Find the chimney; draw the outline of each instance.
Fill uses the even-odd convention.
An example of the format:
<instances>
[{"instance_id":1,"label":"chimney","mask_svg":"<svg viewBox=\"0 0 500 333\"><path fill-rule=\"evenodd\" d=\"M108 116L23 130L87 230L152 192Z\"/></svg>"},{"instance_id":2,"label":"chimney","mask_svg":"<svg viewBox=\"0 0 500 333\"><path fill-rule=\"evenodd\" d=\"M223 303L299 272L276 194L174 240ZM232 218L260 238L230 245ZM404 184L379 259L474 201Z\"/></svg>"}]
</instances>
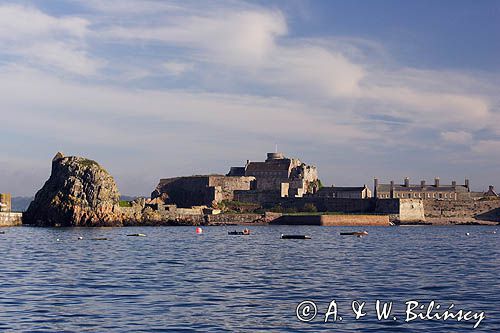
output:
<instances>
[{"instance_id":1,"label":"chimney","mask_svg":"<svg viewBox=\"0 0 500 333\"><path fill-rule=\"evenodd\" d=\"M410 183L409 177L405 177L404 180L404 185L405 187L409 187Z\"/></svg>"},{"instance_id":2,"label":"chimney","mask_svg":"<svg viewBox=\"0 0 500 333\"><path fill-rule=\"evenodd\" d=\"M390 183L390 198L394 198L394 181L391 180Z\"/></svg>"},{"instance_id":3,"label":"chimney","mask_svg":"<svg viewBox=\"0 0 500 333\"><path fill-rule=\"evenodd\" d=\"M426 185L426 181L425 180L421 180L421 186L423 189Z\"/></svg>"},{"instance_id":4,"label":"chimney","mask_svg":"<svg viewBox=\"0 0 500 333\"><path fill-rule=\"evenodd\" d=\"M378 178L374 178L374 197L377 198L377 194L378 182Z\"/></svg>"},{"instance_id":5,"label":"chimney","mask_svg":"<svg viewBox=\"0 0 500 333\"><path fill-rule=\"evenodd\" d=\"M466 178L465 181L465 186L467 189L471 189L469 187L469 179Z\"/></svg>"},{"instance_id":6,"label":"chimney","mask_svg":"<svg viewBox=\"0 0 500 333\"><path fill-rule=\"evenodd\" d=\"M452 181L452 185L453 189L455 189L457 184L456 185L456 181Z\"/></svg>"},{"instance_id":7,"label":"chimney","mask_svg":"<svg viewBox=\"0 0 500 333\"><path fill-rule=\"evenodd\" d=\"M490 192L494 192L494 186L493 185L489 185L489 190Z\"/></svg>"},{"instance_id":8,"label":"chimney","mask_svg":"<svg viewBox=\"0 0 500 333\"><path fill-rule=\"evenodd\" d=\"M434 185L435 187L439 187L440 185L440 178L438 177L437 176L434 180Z\"/></svg>"}]
</instances>

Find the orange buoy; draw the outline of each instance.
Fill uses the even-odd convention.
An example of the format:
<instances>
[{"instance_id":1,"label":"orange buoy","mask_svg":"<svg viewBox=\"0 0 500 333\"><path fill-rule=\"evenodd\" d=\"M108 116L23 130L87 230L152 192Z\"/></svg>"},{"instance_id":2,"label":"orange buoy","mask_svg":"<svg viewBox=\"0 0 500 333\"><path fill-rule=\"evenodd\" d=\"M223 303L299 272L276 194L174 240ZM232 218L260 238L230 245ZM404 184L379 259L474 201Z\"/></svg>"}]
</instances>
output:
<instances>
[{"instance_id":1,"label":"orange buoy","mask_svg":"<svg viewBox=\"0 0 500 333\"><path fill-rule=\"evenodd\" d=\"M202 234L203 233L203 229L201 227L197 227L196 230L196 234Z\"/></svg>"}]
</instances>

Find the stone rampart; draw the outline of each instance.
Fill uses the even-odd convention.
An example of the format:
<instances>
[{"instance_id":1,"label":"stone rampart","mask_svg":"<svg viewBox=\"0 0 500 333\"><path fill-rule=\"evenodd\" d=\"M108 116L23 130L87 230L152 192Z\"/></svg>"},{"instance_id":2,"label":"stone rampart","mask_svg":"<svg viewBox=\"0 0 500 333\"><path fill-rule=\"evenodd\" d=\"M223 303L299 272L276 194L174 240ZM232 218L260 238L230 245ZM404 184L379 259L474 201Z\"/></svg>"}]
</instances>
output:
<instances>
[{"instance_id":1,"label":"stone rampart","mask_svg":"<svg viewBox=\"0 0 500 333\"><path fill-rule=\"evenodd\" d=\"M271 224L290 225L307 225L330 226L390 226L389 215L348 215L340 214L338 215L284 215L271 222Z\"/></svg>"},{"instance_id":2,"label":"stone rampart","mask_svg":"<svg viewBox=\"0 0 500 333\"><path fill-rule=\"evenodd\" d=\"M6 212L0 212L0 225L1 227L10 226L17 226L22 225L22 213Z\"/></svg>"},{"instance_id":3,"label":"stone rampart","mask_svg":"<svg viewBox=\"0 0 500 333\"><path fill-rule=\"evenodd\" d=\"M207 215L206 220L209 225L237 225L244 224L242 225L251 224L266 224L264 218L261 214L219 214L217 215Z\"/></svg>"},{"instance_id":4,"label":"stone rampart","mask_svg":"<svg viewBox=\"0 0 500 333\"><path fill-rule=\"evenodd\" d=\"M429 218L466 218L500 222L500 199L495 199L491 200L458 200L454 201L438 200L424 200L425 215Z\"/></svg>"}]
</instances>

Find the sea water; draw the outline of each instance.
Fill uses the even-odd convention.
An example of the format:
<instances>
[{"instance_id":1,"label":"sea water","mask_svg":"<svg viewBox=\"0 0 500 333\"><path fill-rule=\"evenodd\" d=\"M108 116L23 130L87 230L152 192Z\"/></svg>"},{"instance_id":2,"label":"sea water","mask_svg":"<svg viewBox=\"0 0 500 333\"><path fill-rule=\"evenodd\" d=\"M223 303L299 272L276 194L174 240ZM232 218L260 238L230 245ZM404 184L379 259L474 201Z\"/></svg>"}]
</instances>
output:
<instances>
[{"instance_id":1,"label":"sea water","mask_svg":"<svg viewBox=\"0 0 500 333\"><path fill-rule=\"evenodd\" d=\"M0 234L0 331L69 332L257 332L261 331L282 332L431 332L500 332L500 235L495 227L470 226L368 227L261 226L252 228L250 236L232 236L227 233L243 227L203 227L203 234L196 234L194 227L76 228L41 228L29 227L3 228L4 234ZM484 313L484 318L474 330L477 319L466 320L429 318L426 313L432 301L431 315L441 315L445 310ZM408 321L407 302L418 302L419 317ZM310 240L281 240L280 234L304 234L312 236ZM366 237L340 236L339 232L368 230ZM391 310L385 318L379 318L383 306ZM128 237L136 233L143 233L147 237Z\"/></svg>"}]
</instances>

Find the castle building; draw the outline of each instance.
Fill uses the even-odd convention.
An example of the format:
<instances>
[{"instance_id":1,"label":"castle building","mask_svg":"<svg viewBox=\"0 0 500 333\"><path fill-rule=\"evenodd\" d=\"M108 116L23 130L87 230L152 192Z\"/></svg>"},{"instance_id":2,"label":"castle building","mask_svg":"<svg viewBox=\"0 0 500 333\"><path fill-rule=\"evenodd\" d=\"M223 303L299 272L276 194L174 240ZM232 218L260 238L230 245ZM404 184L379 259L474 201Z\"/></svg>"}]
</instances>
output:
<instances>
[{"instance_id":1,"label":"castle building","mask_svg":"<svg viewBox=\"0 0 500 333\"><path fill-rule=\"evenodd\" d=\"M252 162L248 161L244 167L231 167L229 173L225 175L202 175L161 179L155 190L151 193L151 199L158 199L166 204L174 204L180 207L203 206L214 206L223 201L241 201L259 203L271 201L284 197L301 197L305 195L314 193L318 188L317 167L306 165L297 159L287 158L281 153L268 153L265 162Z\"/></svg>"},{"instance_id":2,"label":"castle building","mask_svg":"<svg viewBox=\"0 0 500 333\"><path fill-rule=\"evenodd\" d=\"M10 212L11 210L11 194L9 193L0 193L0 212Z\"/></svg>"},{"instance_id":3,"label":"castle building","mask_svg":"<svg viewBox=\"0 0 500 333\"><path fill-rule=\"evenodd\" d=\"M465 183L462 185L458 185L456 181L452 181L452 185L446 185L440 184L440 178L434 178L434 184L428 185L425 180L422 180L420 184L410 184L410 179L406 177L403 184L395 184L393 180L388 184L380 184L377 178L374 179L374 197L382 199L385 198L409 198L432 199L450 200L469 199L471 190L470 192L469 180L465 178Z\"/></svg>"},{"instance_id":4,"label":"castle building","mask_svg":"<svg viewBox=\"0 0 500 333\"><path fill-rule=\"evenodd\" d=\"M494 187L493 185L490 185L488 191L486 191L483 195L483 197L498 197L498 194L495 192Z\"/></svg>"},{"instance_id":5,"label":"castle building","mask_svg":"<svg viewBox=\"0 0 500 333\"><path fill-rule=\"evenodd\" d=\"M372 193L370 189L365 185L361 187L338 187L333 185L330 187L324 187L318 190L315 196L322 197L332 198L353 199L366 199L372 197Z\"/></svg>"},{"instance_id":6,"label":"castle building","mask_svg":"<svg viewBox=\"0 0 500 333\"><path fill-rule=\"evenodd\" d=\"M258 193L266 193L272 196L281 197L302 197L307 194L312 194L316 192L319 186L317 170L315 166L307 165L298 159L285 157L282 153L267 153L267 159L262 162L253 162L247 161L245 167L232 167L227 176L244 174L247 177L255 177L255 185L252 191L247 193L238 192L247 197L253 194L258 195ZM252 201L261 201L259 200L249 200Z\"/></svg>"}]
</instances>

